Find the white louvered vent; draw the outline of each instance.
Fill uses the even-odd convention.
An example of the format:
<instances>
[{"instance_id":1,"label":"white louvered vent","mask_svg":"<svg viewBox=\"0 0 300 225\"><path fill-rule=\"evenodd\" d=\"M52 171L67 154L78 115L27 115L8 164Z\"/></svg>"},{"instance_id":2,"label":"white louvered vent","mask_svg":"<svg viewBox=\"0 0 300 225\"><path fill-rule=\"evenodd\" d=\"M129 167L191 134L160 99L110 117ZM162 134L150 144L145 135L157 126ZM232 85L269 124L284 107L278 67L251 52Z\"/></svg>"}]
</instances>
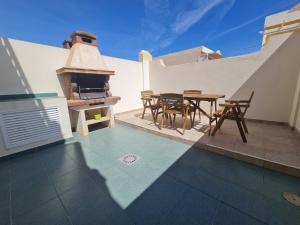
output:
<instances>
[{"instance_id":1,"label":"white louvered vent","mask_svg":"<svg viewBox=\"0 0 300 225\"><path fill-rule=\"evenodd\" d=\"M58 107L50 107L48 108L38 108L24 111L20 111L4 112L0 113L0 117L1 127L5 143L7 148L11 148L33 143L57 137L62 137L60 126L60 115Z\"/></svg>"}]
</instances>

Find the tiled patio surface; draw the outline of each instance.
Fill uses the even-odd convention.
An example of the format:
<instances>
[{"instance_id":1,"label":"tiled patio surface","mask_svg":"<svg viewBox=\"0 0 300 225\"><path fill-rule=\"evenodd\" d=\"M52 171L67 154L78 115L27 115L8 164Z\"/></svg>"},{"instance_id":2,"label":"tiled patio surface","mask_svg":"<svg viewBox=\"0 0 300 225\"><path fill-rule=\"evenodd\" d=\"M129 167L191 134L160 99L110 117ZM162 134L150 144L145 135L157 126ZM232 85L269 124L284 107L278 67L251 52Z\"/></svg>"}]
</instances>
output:
<instances>
[{"instance_id":1,"label":"tiled patio surface","mask_svg":"<svg viewBox=\"0 0 300 225\"><path fill-rule=\"evenodd\" d=\"M83 137L76 136L77 143L65 145L57 145L43 148L10 158L0 159L0 225L112 225L116 224L125 225L187 225L257 225L261 224L286 225L298 225L300 220L300 208L292 205L283 199L282 192L286 191L300 195L300 179L284 175L213 153L193 148L186 144L181 143L132 128L119 125L113 129L105 128L91 132L89 136ZM118 159L129 153L135 154L140 157L138 161L130 167L124 164Z\"/></svg>"},{"instance_id":2,"label":"tiled patio surface","mask_svg":"<svg viewBox=\"0 0 300 225\"><path fill-rule=\"evenodd\" d=\"M139 110L130 112L117 115L117 120L133 126L148 130L157 134L176 139L195 146L212 151L257 165L276 170L300 177L300 135L293 131L287 126L262 123L250 121L247 121L247 123L249 134L247 135L248 143L243 143L242 141L235 121L230 121L226 120L221 128L214 137L208 135L208 120L203 115L200 122L198 116L195 118L197 119L195 127L191 129L189 122L184 136L180 134L182 123L181 118L178 118L176 126L180 128L176 131L170 127L168 121L166 121L166 125L162 130L158 129L158 125L153 123L152 117L148 110L144 119L141 118L142 110ZM160 116L157 121L160 122Z\"/></svg>"}]
</instances>

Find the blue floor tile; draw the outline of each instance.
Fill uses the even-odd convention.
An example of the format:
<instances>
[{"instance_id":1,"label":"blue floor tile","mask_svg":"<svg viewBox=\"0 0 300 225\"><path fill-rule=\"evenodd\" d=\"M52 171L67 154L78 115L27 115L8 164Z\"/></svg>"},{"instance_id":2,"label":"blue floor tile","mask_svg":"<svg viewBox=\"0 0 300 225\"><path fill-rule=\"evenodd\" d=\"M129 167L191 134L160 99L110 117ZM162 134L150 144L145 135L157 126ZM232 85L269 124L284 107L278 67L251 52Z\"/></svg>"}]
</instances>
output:
<instances>
[{"instance_id":1,"label":"blue floor tile","mask_svg":"<svg viewBox=\"0 0 300 225\"><path fill-rule=\"evenodd\" d=\"M57 198L54 199L38 207L26 214L19 217L13 218L13 224L16 225L72 225L69 220L65 211L62 206L60 202Z\"/></svg>"},{"instance_id":2,"label":"blue floor tile","mask_svg":"<svg viewBox=\"0 0 300 225\"><path fill-rule=\"evenodd\" d=\"M229 206L222 204L221 204L219 208L216 216L212 224L215 225L266 225L266 223L261 222L256 219L237 210Z\"/></svg>"},{"instance_id":3,"label":"blue floor tile","mask_svg":"<svg viewBox=\"0 0 300 225\"><path fill-rule=\"evenodd\" d=\"M163 175L154 183L135 201L126 209L126 211L136 224L155 224L159 222L163 217L165 215L177 204L182 197L187 187L184 185L167 176Z\"/></svg>"},{"instance_id":4,"label":"blue floor tile","mask_svg":"<svg viewBox=\"0 0 300 225\"><path fill-rule=\"evenodd\" d=\"M81 165L74 161L74 160L67 158L63 158L59 160L50 160L45 164L46 166L47 171L49 175L50 176L54 178L57 177L62 176L70 172L75 169L78 169Z\"/></svg>"},{"instance_id":5,"label":"blue floor tile","mask_svg":"<svg viewBox=\"0 0 300 225\"><path fill-rule=\"evenodd\" d=\"M10 185L8 184L2 184L0 187L0 208L3 207L7 207L9 205L10 201L10 190L11 192Z\"/></svg>"},{"instance_id":6,"label":"blue floor tile","mask_svg":"<svg viewBox=\"0 0 300 225\"><path fill-rule=\"evenodd\" d=\"M220 203L219 201L208 196L195 189L191 188L187 188L185 193L178 203L171 211L162 221L169 221L174 219L172 218L180 218L180 220L185 220L182 218L187 218L195 223L202 224L211 224L215 215L216 215Z\"/></svg>"},{"instance_id":7,"label":"blue floor tile","mask_svg":"<svg viewBox=\"0 0 300 225\"><path fill-rule=\"evenodd\" d=\"M10 225L10 213L9 206L0 206L0 225Z\"/></svg>"},{"instance_id":8,"label":"blue floor tile","mask_svg":"<svg viewBox=\"0 0 300 225\"><path fill-rule=\"evenodd\" d=\"M280 173L268 170L265 169L263 173L264 178L263 189L262 193L273 200L285 203L287 204L287 203L282 196L283 191L284 192L290 192L296 194L300 196L300 179L293 177L281 174Z\"/></svg>"},{"instance_id":9,"label":"blue floor tile","mask_svg":"<svg viewBox=\"0 0 300 225\"><path fill-rule=\"evenodd\" d=\"M32 152L30 153L20 157L13 158L11 161L11 182L18 183L20 187L22 184L26 184L30 179L31 181L32 182L37 181L43 177L47 176L47 174L43 163L40 158L34 153L36 152Z\"/></svg>"},{"instance_id":10,"label":"blue floor tile","mask_svg":"<svg viewBox=\"0 0 300 225\"><path fill-rule=\"evenodd\" d=\"M98 203L92 205L88 207L82 208L75 213L75 212L71 212L70 214L71 220L74 225L98 225L102 224L117 225L134 225L134 224L131 220L126 214L126 213L117 206L112 206L113 204L112 202L108 203L102 202L96 202ZM105 208L104 206L105 203Z\"/></svg>"},{"instance_id":11,"label":"blue floor tile","mask_svg":"<svg viewBox=\"0 0 300 225\"><path fill-rule=\"evenodd\" d=\"M243 188L243 187L232 184L227 184L227 185L222 188L224 188L222 192L223 196L222 197L222 201L231 206L238 209L242 212L252 216L252 217L256 218L261 221L266 222L268 221L269 217L267 213L269 207L271 203L269 200L259 193Z\"/></svg>"},{"instance_id":12,"label":"blue floor tile","mask_svg":"<svg viewBox=\"0 0 300 225\"><path fill-rule=\"evenodd\" d=\"M283 225L287 224L292 225L299 225L300 217L300 207L295 206L290 204L288 206L286 203L270 200L269 201L269 202L266 214L268 215L268 221L267 221L269 225Z\"/></svg>"},{"instance_id":13,"label":"blue floor tile","mask_svg":"<svg viewBox=\"0 0 300 225\"><path fill-rule=\"evenodd\" d=\"M202 224L197 223L199 222L194 221L190 218L187 218L181 215L182 214L178 214L176 215L171 215L168 217L164 218L160 221L158 225L204 225Z\"/></svg>"},{"instance_id":14,"label":"blue floor tile","mask_svg":"<svg viewBox=\"0 0 300 225\"><path fill-rule=\"evenodd\" d=\"M75 186L69 190L64 192L60 194L60 198L61 198L64 206L70 214L75 214L83 208L87 207L88 208L100 202L106 202L107 199L110 199L110 195L109 195L108 191L103 190L102 187L92 181L89 181L79 186Z\"/></svg>"},{"instance_id":15,"label":"blue floor tile","mask_svg":"<svg viewBox=\"0 0 300 225\"><path fill-rule=\"evenodd\" d=\"M0 163L0 187L6 185L10 183L11 179L11 171L10 160L1 160Z\"/></svg>"},{"instance_id":16,"label":"blue floor tile","mask_svg":"<svg viewBox=\"0 0 300 225\"><path fill-rule=\"evenodd\" d=\"M135 129L119 125L112 129L105 128L93 131L86 137L75 134L76 142L66 145L57 145L48 147L23 155L0 161L0 225L11 225L10 217L13 225L34 224L43 225L97 225L101 224L116 225L137 225L141 224L160 225L186 225L226 225L245 224L258 225L266 223L270 225L298 225L300 220L300 209L286 202L282 197L282 192L287 191L299 194L299 179L272 172L209 152L196 149L169 139L164 138ZM137 154L141 159L132 166L127 166L118 159L128 153Z\"/></svg>"},{"instance_id":17,"label":"blue floor tile","mask_svg":"<svg viewBox=\"0 0 300 225\"><path fill-rule=\"evenodd\" d=\"M89 174L89 171L84 171L84 170L80 168L81 169L75 169L70 172L65 174L61 176L53 177L53 182L58 193L59 194L60 194L71 189L75 187L77 188L81 186L85 186L87 183L92 182L92 179Z\"/></svg>"},{"instance_id":18,"label":"blue floor tile","mask_svg":"<svg viewBox=\"0 0 300 225\"><path fill-rule=\"evenodd\" d=\"M209 173L200 169L192 168L183 164L179 163L175 163L167 172L169 175L180 181L185 183L190 186L202 191L204 193L205 193L210 196L217 199L221 199L222 197L222 193L224 189L225 181L212 175Z\"/></svg>"},{"instance_id":19,"label":"blue floor tile","mask_svg":"<svg viewBox=\"0 0 300 225\"><path fill-rule=\"evenodd\" d=\"M49 179L44 179L39 182L35 182L31 184L24 187L16 185L15 187L13 182L12 185L12 189L11 193L12 199L11 198L12 210L12 215L13 217L17 217L29 212L39 207L43 204L47 202L56 197L56 193L54 187Z\"/></svg>"}]
</instances>

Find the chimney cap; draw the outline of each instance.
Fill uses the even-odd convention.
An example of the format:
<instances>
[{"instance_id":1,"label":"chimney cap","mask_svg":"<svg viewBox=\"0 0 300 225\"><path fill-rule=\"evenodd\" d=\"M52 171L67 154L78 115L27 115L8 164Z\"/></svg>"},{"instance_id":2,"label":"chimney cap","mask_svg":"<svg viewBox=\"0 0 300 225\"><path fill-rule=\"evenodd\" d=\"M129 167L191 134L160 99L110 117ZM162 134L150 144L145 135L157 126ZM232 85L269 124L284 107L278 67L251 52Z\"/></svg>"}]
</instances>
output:
<instances>
[{"instance_id":1,"label":"chimney cap","mask_svg":"<svg viewBox=\"0 0 300 225\"><path fill-rule=\"evenodd\" d=\"M88 32L77 30L73 32L72 31L71 38L73 38L75 36L79 36L88 37L88 38L96 40L97 39L96 35L93 34Z\"/></svg>"}]
</instances>

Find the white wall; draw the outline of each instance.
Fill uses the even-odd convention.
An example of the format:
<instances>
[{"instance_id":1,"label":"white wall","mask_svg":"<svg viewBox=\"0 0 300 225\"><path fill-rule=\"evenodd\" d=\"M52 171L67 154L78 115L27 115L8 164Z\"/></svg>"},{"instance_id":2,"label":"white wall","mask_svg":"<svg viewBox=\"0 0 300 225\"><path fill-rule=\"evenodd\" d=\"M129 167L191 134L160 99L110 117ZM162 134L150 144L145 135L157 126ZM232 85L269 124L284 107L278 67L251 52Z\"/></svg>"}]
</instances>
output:
<instances>
[{"instance_id":1,"label":"white wall","mask_svg":"<svg viewBox=\"0 0 300 225\"><path fill-rule=\"evenodd\" d=\"M56 74L56 70L64 66L66 62L69 52L67 49L54 47L16 40L3 38L0 38L0 95L20 94L31 93L44 93L55 92L60 96L64 96L62 77ZM112 57L104 56L104 60L109 68L116 71L116 75L112 76L110 82L112 94L122 98L115 107L115 112L122 112L142 107L140 99L140 92L143 88L143 81L142 66L140 62Z\"/></svg>"},{"instance_id":2,"label":"white wall","mask_svg":"<svg viewBox=\"0 0 300 225\"><path fill-rule=\"evenodd\" d=\"M121 100L115 105L114 109L115 113L123 112L128 111L135 109L141 108L142 104L140 98L140 93L143 88L143 80L142 63L140 62L129 60L112 57L105 56L104 58L106 63L109 68L116 71L116 74L111 77L109 82L111 87L112 94L115 96L120 96Z\"/></svg>"},{"instance_id":3,"label":"white wall","mask_svg":"<svg viewBox=\"0 0 300 225\"><path fill-rule=\"evenodd\" d=\"M63 91L56 73L56 69L61 68L65 63L66 57L67 59L68 50L61 48L59 48L27 42L4 38L0 38L0 95L35 93L43 93L56 92L59 96L63 96Z\"/></svg>"},{"instance_id":4,"label":"white wall","mask_svg":"<svg viewBox=\"0 0 300 225\"><path fill-rule=\"evenodd\" d=\"M153 60L150 64L150 87L156 92L181 92L185 89L198 89L202 90L206 93L216 93L225 94L227 98L247 98L252 90L256 92L249 111L246 117L256 119L283 122L288 122L290 117L295 89L295 85L300 66L299 62L300 52L300 32L292 34L286 34L272 37L269 44L264 47L261 51L253 54L242 56L195 63L190 63L165 67L160 64L159 60Z\"/></svg>"}]
</instances>

